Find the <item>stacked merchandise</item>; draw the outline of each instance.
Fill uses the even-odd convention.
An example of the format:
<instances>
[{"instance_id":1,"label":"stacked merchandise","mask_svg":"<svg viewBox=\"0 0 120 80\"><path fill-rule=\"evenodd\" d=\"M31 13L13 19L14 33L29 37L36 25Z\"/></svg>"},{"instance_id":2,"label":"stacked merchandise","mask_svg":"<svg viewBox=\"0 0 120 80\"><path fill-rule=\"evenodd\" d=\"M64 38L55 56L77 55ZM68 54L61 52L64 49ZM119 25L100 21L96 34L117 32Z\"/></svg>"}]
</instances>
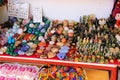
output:
<instances>
[{"instance_id":1,"label":"stacked merchandise","mask_svg":"<svg viewBox=\"0 0 120 80\"><path fill-rule=\"evenodd\" d=\"M64 60L69 60L81 62L87 62L106 63L111 63L120 62L120 36L119 13L115 18L111 16L107 19L104 18L98 19L92 14L93 15L84 16L80 18L80 22L69 21L67 20L62 21L58 20L53 20L50 26L50 20L44 17L43 19L43 23L33 23L33 19L32 18L25 20L20 19L16 18L10 18L10 19L7 23L3 24L1 24L0 29L1 33L0 34L0 54L4 54L5 53L8 55L15 56L19 55L20 56L25 56L23 55L30 56L34 56L38 58L47 59L45 58ZM7 28L5 27L9 27L9 29Z\"/></svg>"},{"instance_id":2,"label":"stacked merchandise","mask_svg":"<svg viewBox=\"0 0 120 80\"><path fill-rule=\"evenodd\" d=\"M33 54L37 47L37 45L39 42L38 37L43 36L44 36L46 31L50 25L50 21L46 18L44 17L43 19L43 23L39 24L41 23L33 23L33 20L32 19L24 20L15 18L11 18L8 24L8 25L1 25L1 27L11 27L9 25L12 24L14 25L10 25L13 27L11 28L7 29L9 30L4 29L6 30L5 32L0 34L1 36L5 36L3 37L1 37L1 42L3 43L0 43L1 47L2 45L0 52L2 55L5 51L6 54L12 55L10 56L22 55L26 55L28 56L33 55ZM2 28L1 31L4 31Z\"/></svg>"},{"instance_id":3,"label":"stacked merchandise","mask_svg":"<svg viewBox=\"0 0 120 80\"><path fill-rule=\"evenodd\" d=\"M5 64L1 64L0 67L0 80L34 80L34 79L36 76L38 72L38 70L39 68L35 66L30 66L18 64L17 64L3 63Z\"/></svg>"},{"instance_id":4,"label":"stacked merchandise","mask_svg":"<svg viewBox=\"0 0 120 80\"><path fill-rule=\"evenodd\" d=\"M74 29L76 25L76 22L72 21L65 20L63 21L57 20L53 20L51 24L51 27L48 29L44 38L42 37L38 39L41 40L39 44L38 43L38 48L36 52L36 55L41 58L53 58L61 60L67 59L68 58L68 54L74 52L75 50L73 49L75 49L74 45L75 47L74 38Z\"/></svg>"},{"instance_id":5,"label":"stacked merchandise","mask_svg":"<svg viewBox=\"0 0 120 80\"><path fill-rule=\"evenodd\" d=\"M94 17L96 16L91 15L87 16L83 16L83 18L81 18L80 24L76 29L76 34L78 35L76 35L78 42L77 40L77 45L76 50L77 48L77 54L78 54L76 58L77 61L89 62L104 63L109 63L109 62L111 63L120 62L120 29L118 25L118 27L114 27L116 26L115 19L112 17L110 17L107 19L102 18L98 20L98 19ZM116 60L117 58L117 62Z\"/></svg>"},{"instance_id":6,"label":"stacked merchandise","mask_svg":"<svg viewBox=\"0 0 120 80\"><path fill-rule=\"evenodd\" d=\"M71 67L55 66L51 65L47 66L45 65L40 67L40 68L36 66L27 65L23 65L15 63L14 64L8 63L3 63L5 64L1 64L0 67L0 80L88 80L85 70L81 68L75 67Z\"/></svg>"},{"instance_id":7,"label":"stacked merchandise","mask_svg":"<svg viewBox=\"0 0 120 80\"><path fill-rule=\"evenodd\" d=\"M36 80L88 80L85 70L81 68L75 67L70 67L56 66L42 66L40 69L37 77Z\"/></svg>"}]
</instances>

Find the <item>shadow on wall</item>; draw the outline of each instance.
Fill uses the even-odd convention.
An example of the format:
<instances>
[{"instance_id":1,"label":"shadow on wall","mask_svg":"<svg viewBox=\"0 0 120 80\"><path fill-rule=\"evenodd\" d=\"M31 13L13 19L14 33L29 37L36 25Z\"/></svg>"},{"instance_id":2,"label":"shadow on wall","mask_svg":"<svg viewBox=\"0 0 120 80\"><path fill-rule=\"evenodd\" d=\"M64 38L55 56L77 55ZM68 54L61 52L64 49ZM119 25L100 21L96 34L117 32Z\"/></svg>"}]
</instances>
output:
<instances>
[{"instance_id":1,"label":"shadow on wall","mask_svg":"<svg viewBox=\"0 0 120 80\"><path fill-rule=\"evenodd\" d=\"M7 11L7 10L6 6L2 6L1 8L0 6L0 23L2 23L8 20Z\"/></svg>"}]
</instances>

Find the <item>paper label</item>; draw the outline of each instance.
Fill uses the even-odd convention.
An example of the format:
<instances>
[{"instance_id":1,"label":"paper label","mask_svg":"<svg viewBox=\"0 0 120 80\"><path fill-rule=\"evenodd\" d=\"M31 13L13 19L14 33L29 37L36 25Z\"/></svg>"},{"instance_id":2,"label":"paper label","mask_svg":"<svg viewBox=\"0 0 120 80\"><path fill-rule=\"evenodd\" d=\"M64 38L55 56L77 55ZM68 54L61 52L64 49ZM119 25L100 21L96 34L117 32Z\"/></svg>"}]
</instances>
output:
<instances>
[{"instance_id":1,"label":"paper label","mask_svg":"<svg viewBox=\"0 0 120 80\"><path fill-rule=\"evenodd\" d=\"M38 8L33 8L33 21L36 22L42 22L42 8L36 7Z\"/></svg>"},{"instance_id":2,"label":"paper label","mask_svg":"<svg viewBox=\"0 0 120 80\"><path fill-rule=\"evenodd\" d=\"M25 19L28 19L29 11L29 4L28 3L24 3L19 0L8 0L8 15L11 16Z\"/></svg>"}]
</instances>

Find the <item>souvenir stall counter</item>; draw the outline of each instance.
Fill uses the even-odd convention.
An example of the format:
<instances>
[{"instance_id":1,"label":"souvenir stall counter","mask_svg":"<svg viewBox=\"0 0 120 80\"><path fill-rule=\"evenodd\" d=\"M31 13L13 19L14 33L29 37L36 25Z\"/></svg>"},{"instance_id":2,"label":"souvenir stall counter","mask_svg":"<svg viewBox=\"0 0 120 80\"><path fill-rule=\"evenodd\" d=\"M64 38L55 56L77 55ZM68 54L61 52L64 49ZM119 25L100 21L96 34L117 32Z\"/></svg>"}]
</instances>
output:
<instances>
[{"instance_id":1,"label":"souvenir stall counter","mask_svg":"<svg viewBox=\"0 0 120 80\"><path fill-rule=\"evenodd\" d=\"M77 67L88 68L102 70L109 71L110 73L110 80L116 80L117 79L116 74L117 76L117 65L109 64L104 64L90 63L79 62L67 61L58 60L48 59L40 59L34 58L20 57L5 56L0 56L0 61L7 62L15 62L24 63L39 64L45 64L49 65L47 64L52 65L57 65L61 66L59 65L66 66L70 66Z\"/></svg>"},{"instance_id":2,"label":"souvenir stall counter","mask_svg":"<svg viewBox=\"0 0 120 80\"><path fill-rule=\"evenodd\" d=\"M67 20L68 19L63 20L59 20L57 19L51 20L47 17L43 16L42 8L36 7L32 9L33 13L29 15L29 4L25 2L25 3L18 0L9 0L7 5L8 9L8 14L9 18L8 21L4 22L5 23L0 24L0 61L3 62L15 62L24 63L37 64L56 65L51 67L53 67L54 68L50 68L50 66L44 66L45 68L44 72L48 71L48 75L46 76L41 74L39 75L44 77L38 77L40 78L44 78L50 76L50 78L58 79L56 75L60 75L57 73L59 73L55 66L66 66L73 67L76 69L69 68L69 70L65 67L57 67L64 70L60 70L60 72L63 72L64 77L61 79L70 80L74 75L78 75L75 73L83 73L81 72L77 72L77 67L79 67L87 69L92 69L104 71L107 71L111 74L107 74L109 75L109 80L116 80L117 78L117 68L120 64L120 24L119 26L120 20L119 13L116 13L114 17L112 14L107 18L99 18L99 19L93 14L86 15L80 16L79 21ZM6 64L2 66L0 68L1 70L3 66L10 72L11 68L8 63L6 68ZM64 71L70 73L68 78L65 76ZM53 69L55 73L56 74L51 74L50 73L51 69ZM4 0L0 4L2 7L4 4ZM85 75L79 74L79 76L83 76ZM86 78L85 80L90 80ZM78 80L82 80L82 78L80 79Z\"/></svg>"}]
</instances>

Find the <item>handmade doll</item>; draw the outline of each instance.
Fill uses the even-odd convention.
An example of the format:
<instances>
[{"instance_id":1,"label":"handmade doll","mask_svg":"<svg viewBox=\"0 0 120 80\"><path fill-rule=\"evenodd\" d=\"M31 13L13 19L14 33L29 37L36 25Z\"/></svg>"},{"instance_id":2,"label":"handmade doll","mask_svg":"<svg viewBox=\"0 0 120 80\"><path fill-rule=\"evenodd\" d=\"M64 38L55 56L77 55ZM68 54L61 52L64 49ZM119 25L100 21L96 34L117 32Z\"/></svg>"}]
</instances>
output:
<instances>
[{"instance_id":1,"label":"handmade doll","mask_svg":"<svg viewBox=\"0 0 120 80\"><path fill-rule=\"evenodd\" d=\"M116 21L115 25L113 25L117 28L120 28L120 13L117 13L115 17Z\"/></svg>"}]
</instances>

